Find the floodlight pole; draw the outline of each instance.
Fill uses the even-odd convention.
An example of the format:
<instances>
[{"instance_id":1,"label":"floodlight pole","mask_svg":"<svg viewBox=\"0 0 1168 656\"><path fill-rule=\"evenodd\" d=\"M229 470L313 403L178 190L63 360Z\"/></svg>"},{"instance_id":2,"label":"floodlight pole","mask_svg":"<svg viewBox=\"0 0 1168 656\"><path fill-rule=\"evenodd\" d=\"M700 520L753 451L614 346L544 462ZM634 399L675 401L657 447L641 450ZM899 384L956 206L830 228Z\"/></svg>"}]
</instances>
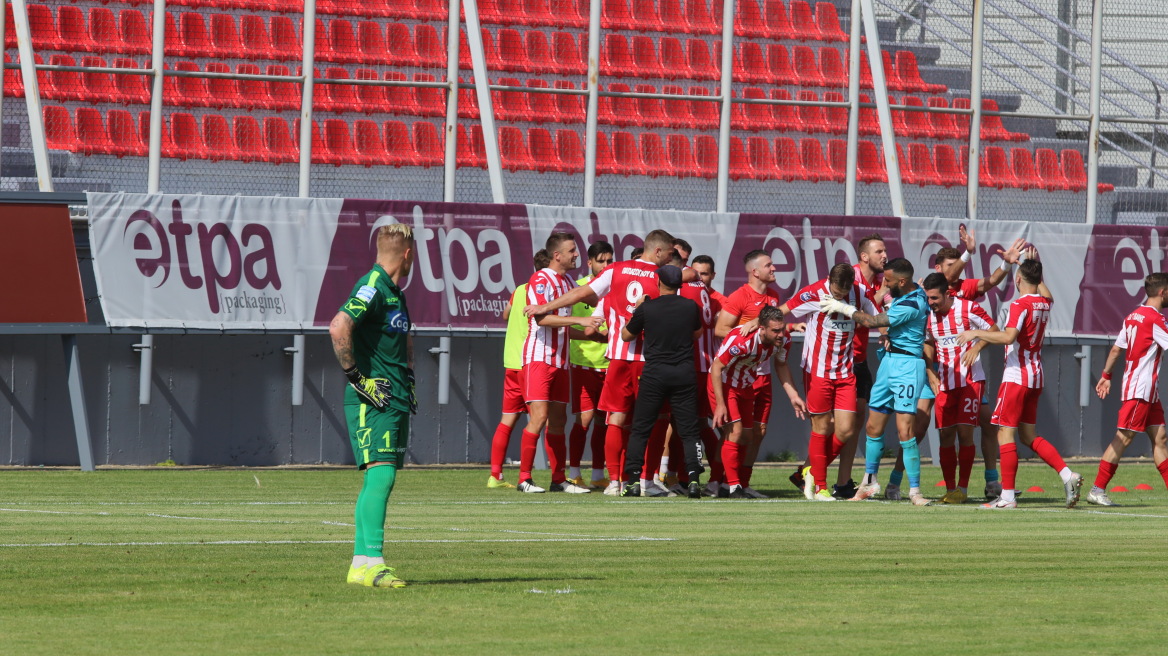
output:
<instances>
[{"instance_id":1,"label":"floodlight pole","mask_svg":"<svg viewBox=\"0 0 1168 656\"><path fill-rule=\"evenodd\" d=\"M849 52L849 74L848 95L849 109L846 156L845 195L845 215L854 215L856 210L858 153L860 70L860 63L862 24L861 5L857 2L851 2L851 9Z\"/></svg>"},{"instance_id":2,"label":"floodlight pole","mask_svg":"<svg viewBox=\"0 0 1168 656\"><path fill-rule=\"evenodd\" d=\"M967 218L972 221L978 218L979 183L980 171L980 138L982 119L982 80L984 33L984 0L973 0L973 21L971 37L971 69L970 104L972 112L969 125L969 149L967 167Z\"/></svg>"},{"instance_id":3,"label":"floodlight pole","mask_svg":"<svg viewBox=\"0 0 1168 656\"><path fill-rule=\"evenodd\" d=\"M505 203L506 199L500 154L488 74L486 66L485 54L477 5L477 0L462 0L466 18L468 42L475 81L475 89L479 106L492 199L493 203Z\"/></svg>"},{"instance_id":4,"label":"floodlight pole","mask_svg":"<svg viewBox=\"0 0 1168 656\"><path fill-rule=\"evenodd\" d=\"M444 168L444 202L455 202L458 137L458 106L459 92L458 81L460 41L459 34L460 18L459 20L460 0L449 0L447 71L448 92L446 106Z\"/></svg>"},{"instance_id":5,"label":"floodlight pole","mask_svg":"<svg viewBox=\"0 0 1168 656\"><path fill-rule=\"evenodd\" d=\"M729 181L732 104L733 62L734 50L733 38L735 0L724 0L721 68L720 75L721 108L719 129L716 212L728 212L728 185Z\"/></svg>"},{"instance_id":6,"label":"floodlight pole","mask_svg":"<svg viewBox=\"0 0 1168 656\"><path fill-rule=\"evenodd\" d=\"M906 211L902 190L899 163L889 104L888 91L883 65L882 48L880 44L876 17L872 0L860 0L870 66L873 82L875 98L887 173L890 197L893 213L899 216L906 216Z\"/></svg>"},{"instance_id":7,"label":"floodlight pole","mask_svg":"<svg viewBox=\"0 0 1168 656\"><path fill-rule=\"evenodd\" d=\"M29 124L30 136L39 190L43 192L53 192L52 173L47 151L46 134L41 105L34 53L27 10L26 0L12 0L15 33L17 37L21 72L25 90L25 98Z\"/></svg>"},{"instance_id":8,"label":"floodlight pole","mask_svg":"<svg viewBox=\"0 0 1168 656\"><path fill-rule=\"evenodd\" d=\"M595 207L596 167L596 157L598 133L598 89L599 69L598 71L601 9L601 0L591 0L589 18L587 77L586 85L587 93L585 140L584 192L583 207Z\"/></svg>"},{"instance_id":9,"label":"floodlight pole","mask_svg":"<svg viewBox=\"0 0 1168 656\"><path fill-rule=\"evenodd\" d=\"M1097 218L1098 182L1098 172L1100 148L1100 122L1102 43L1102 8L1103 0L1093 0L1090 73L1091 81L1089 104L1090 121L1087 156L1086 224L1095 225ZM1092 362L1092 346L1084 343L1080 352L1075 356L1080 358L1080 387L1079 402L1081 407L1087 407L1091 402Z\"/></svg>"}]
</instances>

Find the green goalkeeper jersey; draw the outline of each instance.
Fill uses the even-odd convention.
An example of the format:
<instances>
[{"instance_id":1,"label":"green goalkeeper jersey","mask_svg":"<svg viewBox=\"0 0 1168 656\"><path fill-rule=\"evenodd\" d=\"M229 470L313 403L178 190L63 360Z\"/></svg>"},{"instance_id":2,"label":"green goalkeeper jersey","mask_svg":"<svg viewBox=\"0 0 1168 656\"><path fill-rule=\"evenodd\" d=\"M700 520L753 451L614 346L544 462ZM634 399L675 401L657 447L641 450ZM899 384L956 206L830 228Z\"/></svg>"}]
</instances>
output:
<instances>
[{"instance_id":1,"label":"green goalkeeper jersey","mask_svg":"<svg viewBox=\"0 0 1168 656\"><path fill-rule=\"evenodd\" d=\"M408 341L411 324L404 294L380 265L375 265L372 270L357 282L349 298L339 309L354 319L355 326L352 334L354 362L362 373L371 378L384 378L390 381L392 398L389 407L398 411L409 412L409 392L407 374L409 364ZM345 386L345 405L360 405L361 401L351 386Z\"/></svg>"}]
</instances>

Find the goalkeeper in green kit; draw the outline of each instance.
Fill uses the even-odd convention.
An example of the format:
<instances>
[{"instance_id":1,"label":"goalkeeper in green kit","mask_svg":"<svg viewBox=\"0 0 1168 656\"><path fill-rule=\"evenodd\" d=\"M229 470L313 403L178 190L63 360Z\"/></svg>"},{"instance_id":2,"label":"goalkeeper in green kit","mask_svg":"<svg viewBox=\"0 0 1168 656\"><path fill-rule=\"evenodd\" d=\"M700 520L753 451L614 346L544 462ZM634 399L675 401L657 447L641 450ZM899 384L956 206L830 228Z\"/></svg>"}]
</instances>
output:
<instances>
[{"instance_id":1,"label":"goalkeeper in green kit","mask_svg":"<svg viewBox=\"0 0 1168 656\"><path fill-rule=\"evenodd\" d=\"M416 412L410 319L404 294L397 284L409 275L414 255L414 241L411 228L401 223L380 227L377 236L377 253L375 266L356 283L351 294L332 321L329 330L335 354L350 384L345 391L344 408L351 443L358 468L364 471L364 482L356 503L354 555L347 579L348 583L374 587L400 588L407 584L384 562L383 547L387 503L407 449L411 414Z\"/></svg>"}]
</instances>

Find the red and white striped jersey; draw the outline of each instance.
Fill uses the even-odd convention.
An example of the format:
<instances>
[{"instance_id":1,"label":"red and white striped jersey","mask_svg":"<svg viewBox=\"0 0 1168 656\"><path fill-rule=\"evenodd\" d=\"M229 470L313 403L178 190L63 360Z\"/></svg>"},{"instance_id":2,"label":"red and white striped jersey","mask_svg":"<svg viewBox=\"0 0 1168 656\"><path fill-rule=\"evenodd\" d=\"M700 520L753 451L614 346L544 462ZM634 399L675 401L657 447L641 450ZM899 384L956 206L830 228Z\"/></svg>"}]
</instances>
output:
<instances>
[{"instance_id":1,"label":"red and white striped jersey","mask_svg":"<svg viewBox=\"0 0 1168 656\"><path fill-rule=\"evenodd\" d=\"M949 292L951 296L964 299L971 301L977 301L985 295L979 291L980 280L975 278L960 279L956 287L951 286Z\"/></svg>"},{"instance_id":2,"label":"red and white striped jersey","mask_svg":"<svg viewBox=\"0 0 1168 656\"><path fill-rule=\"evenodd\" d=\"M522 363L541 362L560 368L567 368L569 364L569 336L567 327L538 326L536 315L529 319L529 331L524 347ZM527 305L542 305L548 303L576 287L574 280L565 274L560 274L550 268L544 268L534 274L528 282L527 297ZM572 307L568 306L555 311L554 315L569 317L572 313Z\"/></svg>"},{"instance_id":3,"label":"red and white striped jersey","mask_svg":"<svg viewBox=\"0 0 1168 656\"><path fill-rule=\"evenodd\" d=\"M865 280L860 264L855 264L855 282L864 288L866 297L871 301L878 312L882 312L883 308L875 304L876 291L882 286L882 273L875 273L872 280ZM855 362L861 362L866 361L870 335L870 329L866 326L856 324L855 329L853 356Z\"/></svg>"},{"instance_id":4,"label":"red and white striped jersey","mask_svg":"<svg viewBox=\"0 0 1168 656\"><path fill-rule=\"evenodd\" d=\"M788 304L791 315L798 320L806 317L807 326L801 362L802 369L813 376L832 380L846 378L853 374L855 322L844 315L836 313L827 314L820 311L820 298L831 295L829 281L824 279L799 290ZM844 302L856 307L861 311L873 315L877 313L875 306L865 293L866 289L858 284L853 284Z\"/></svg>"},{"instance_id":5,"label":"red and white striped jersey","mask_svg":"<svg viewBox=\"0 0 1168 656\"><path fill-rule=\"evenodd\" d=\"M691 299L698 305L703 329L701 334L695 342L696 363L698 372L706 374L709 370L716 352L714 328L721 305L713 297L706 285L699 281L684 283L679 291L681 296Z\"/></svg>"},{"instance_id":6,"label":"red and white striped jersey","mask_svg":"<svg viewBox=\"0 0 1168 656\"><path fill-rule=\"evenodd\" d=\"M722 380L728 386L738 388L750 387L759 375L758 370L763 361L769 361L774 351L775 345L767 346L761 342L761 330L756 330L745 336L740 327L736 327L725 337L716 357L725 365L722 372Z\"/></svg>"},{"instance_id":7,"label":"red and white striped jersey","mask_svg":"<svg viewBox=\"0 0 1168 656\"><path fill-rule=\"evenodd\" d=\"M1016 299L1010 304L1006 321L1002 329L1016 328L1019 332L1016 342L1006 347L1003 382L1012 382L1028 388L1043 388L1044 378L1041 356L1041 350L1046 328L1049 322L1053 300L1037 294L1026 294Z\"/></svg>"},{"instance_id":8,"label":"red and white striped jersey","mask_svg":"<svg viewBox=\"0 0 1168 656\"><path fill-rule=\"evenodd\" d=\"M962 357L974 344L957 345L957 336L961 333L972 329L988 330L993 324L993 320L979 304L962 298L954 298L950 310L943 314L930 312L927 328L928 336L935 342L937 370L940 382L940 389L946 391L956 389L985 379L979 356L969 368L962 365Z\"/></svg>"},{"instance_id":9,"label":"red and white striped jersey","mask_svg":"<svg viewBox=\"0 0 1168 656\"><path fill-rule=\"evenodd\" d=\"M658 265L642 260L630 260L612 264L600 272L593 280L588 283L598 298L605 299L605 317L608 330L608 347L606 355L610 360L643 361L643 338L640 334L632 341L626 342L621 339L621 333L642 297L656 298L659 294L657 275Z\"/></svg>"},{"instance_id":10,"label":"red and white striped jersey","mask_svg":"<svg viewBox=\"0 0 1168 656\"><path fill-rule=\"evenodd\" d=\"M1125 349L1125 368L1123 378L1122 400L1140 399L1151 402L1158 401L1158 377L1164 350L1168 348L1168 325L1160 311L1145 305L1138 308L1127 316L1115 342L1116 346Z\"/></svg>"},{"instance_id":11,"label":"red and white striped jersey","mask_svg":"<svg viewBox=\"0 0 1168 656\"><path fill-rule=\"evenodd\" d=\"M768 287L761 294L755 291L748 283L744 284L728 296L723 304L722 309L732 315L737 317L737 325L742 325L758 317L762 308L767 305L778 307L783 304L778 292ZM759 362L759 375L771 375L770 359L768 358Z\"/></svg>"}]
</instances>

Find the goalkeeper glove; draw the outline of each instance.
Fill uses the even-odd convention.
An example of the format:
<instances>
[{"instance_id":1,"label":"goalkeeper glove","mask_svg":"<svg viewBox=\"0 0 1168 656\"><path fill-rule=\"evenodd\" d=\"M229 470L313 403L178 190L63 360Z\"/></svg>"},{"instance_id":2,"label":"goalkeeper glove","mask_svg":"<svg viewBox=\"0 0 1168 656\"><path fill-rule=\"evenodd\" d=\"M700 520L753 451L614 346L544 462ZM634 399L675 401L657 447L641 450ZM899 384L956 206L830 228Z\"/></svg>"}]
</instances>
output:
<instances>
[{"instance_id":1,"label":"goalkeeper glove","mask_svg":"<svg viewBox=\"0 0 1168 656\"><path fill-rule=\"evenodd\" d=\"M839 313L851 318L858 309L851 305L829 296L823 296L820 301L820 307L822 312L827 313Z\"/></svg>"},{"instance_id":2,"label":"goalkeeper glove","mask_svg":"<svg viewBox=\"0 0 1168 656\"><path fill-rule=\"evenodd\" d=\"M408 396L408 403L411 414L417 414L417 405L416 390L415 375L413 369L408 367L407 372Z\"/></svg>"},{"instance_id":3,"label":"goalkeeper glove","mask_svg":"<svg viewBox=\"0 0 1168 656\"><path fill-rule=\"evenodd\" d=\"M379 409L385 409L391 397L389 380L382 378L368 378L361 373L355 365L344 372L350 384L364 402Z\"/></svg>"}]
</instances>

